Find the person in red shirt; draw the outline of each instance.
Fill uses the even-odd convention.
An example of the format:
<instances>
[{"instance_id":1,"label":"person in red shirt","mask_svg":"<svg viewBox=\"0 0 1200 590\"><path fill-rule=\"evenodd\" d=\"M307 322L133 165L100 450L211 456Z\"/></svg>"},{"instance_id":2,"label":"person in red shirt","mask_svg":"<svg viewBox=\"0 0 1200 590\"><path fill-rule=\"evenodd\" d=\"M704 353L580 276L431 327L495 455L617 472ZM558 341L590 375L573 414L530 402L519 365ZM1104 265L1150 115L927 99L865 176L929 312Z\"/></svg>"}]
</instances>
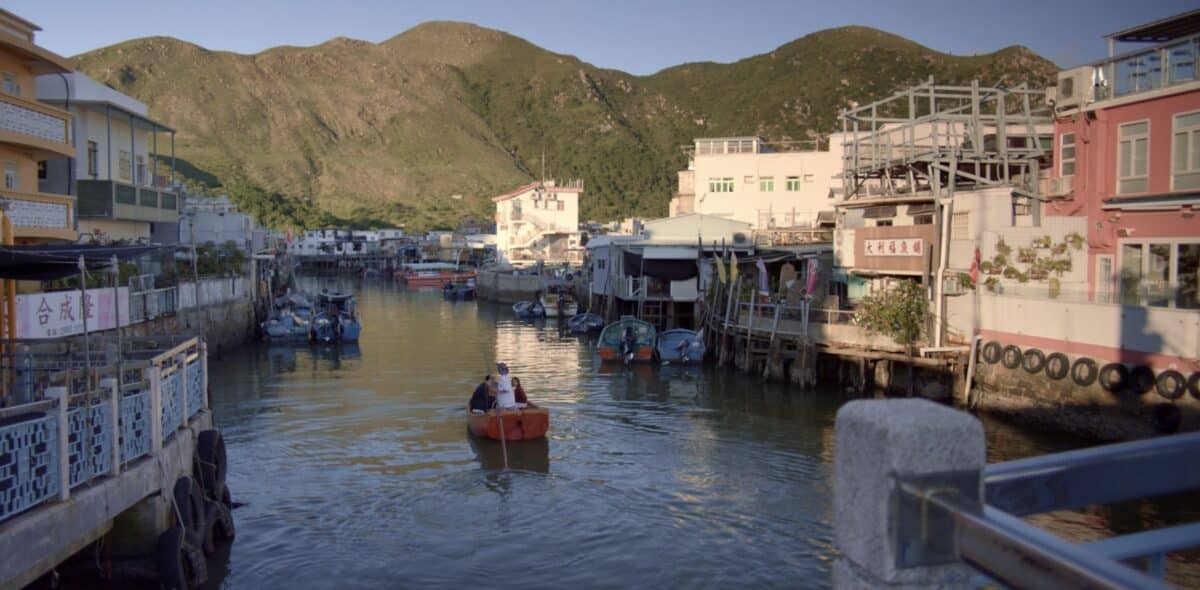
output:
<instances>
[{"instance_id":1,"label":"person in red shirt","mask_svg":"<svg viewBox=\"0 0 1200 590\"><path fill-rule=\"evenodd\" d=\"M518 378L514 376L512 379L512 384L514 391L515 400L517 404L527 404L528 402L526 394Z\"/></svg>"}]
</instances>

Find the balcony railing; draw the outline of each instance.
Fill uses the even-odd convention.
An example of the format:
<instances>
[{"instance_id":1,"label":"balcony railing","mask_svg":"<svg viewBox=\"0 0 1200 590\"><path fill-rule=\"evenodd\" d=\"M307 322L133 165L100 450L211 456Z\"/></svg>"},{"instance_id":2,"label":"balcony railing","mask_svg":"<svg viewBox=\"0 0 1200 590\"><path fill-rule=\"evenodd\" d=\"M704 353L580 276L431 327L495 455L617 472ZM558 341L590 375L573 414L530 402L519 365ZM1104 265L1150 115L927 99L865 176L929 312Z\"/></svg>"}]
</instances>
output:
<instances>
[{"instance_id":1,"label":"balcony railing","mask_svg":"<svg viewBox=\"0 0 1200 590\"><path fill-rule=\"evenodd\" d=\"M147 186L138 186L117 181L101 180L78 180L79 217L84 218L99 218L119 220L158 222L178 222L178 194L160 188Z\"/></svg>"},{"instance_id":2,"label":"balcony railing","mask_svg":"<svg viewBox=\"0 0 1200 590\"><path fill-rule=\"evenodd\" d=\"M44 193L29 193L7 190L0 190L0 200L4 201L7 215L13 224L15 237L75 239L74 224L74 215L75 199L69 196Z\"/></svg>"},{"instance_id":3,"label":"balcony railing","mask_svg":"<svg viewBox=\"0 0 1200 590\"><path fill-rule=\"evenodd\" d=\"M43 142L58 145L55 147L71 149L69 132L70 115L52 107L31 102L15 96L0 94L0 129L38 140L33 145L39 145Z\"/></svg>"},{"instance_id":4,"label":"balcony railing","mask_svg":"<svg viewBox=\"0 0 1200 590\"><path fill-rule=\"evenodd\" d=\"M1116 98L1200 80L1200 73L1197 69L1197 61L1200 57L1200 34L1180 39L1176 39L1151 48L1111 58L1096 64L1096 100Z\"/></svg>"}]
</instances>

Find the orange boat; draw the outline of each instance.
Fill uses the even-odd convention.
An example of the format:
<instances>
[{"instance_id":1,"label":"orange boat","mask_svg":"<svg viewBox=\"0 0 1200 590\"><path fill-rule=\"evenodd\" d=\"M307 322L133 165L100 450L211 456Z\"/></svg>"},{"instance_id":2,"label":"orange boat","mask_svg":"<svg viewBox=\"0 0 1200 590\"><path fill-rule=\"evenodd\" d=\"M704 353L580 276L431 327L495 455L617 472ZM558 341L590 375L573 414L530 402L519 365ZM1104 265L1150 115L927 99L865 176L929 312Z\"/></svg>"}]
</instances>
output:
<instances>
[{"instance_id":1,"label":"orange boat","mask_svg":"<svg viewBox=\"0 0 1200 590\"><path fill-rule=\"evenodd\" d=\"M504 438L509 441L526 440L544 438L549 427L549 410L530 403L526 408L511 410L491 410L484 414L473 413L467 407L469 431L475 436L497 440L501 440L501 420L503 420Z\"/></svg>"},{"instance_id":2,"label":"orange boat","mask_svg":"<svg viewBox=\"0 0 1200 590\"><path fill-rule=\"evenodd\" d=\"M602 332L597 345L599 355L602 362L649 362L653 359L656 330L651 323L624 315L621 319L606 326ZM632 336L632 341L627 341L627 334Z\"/></svg>"}]
</instances>

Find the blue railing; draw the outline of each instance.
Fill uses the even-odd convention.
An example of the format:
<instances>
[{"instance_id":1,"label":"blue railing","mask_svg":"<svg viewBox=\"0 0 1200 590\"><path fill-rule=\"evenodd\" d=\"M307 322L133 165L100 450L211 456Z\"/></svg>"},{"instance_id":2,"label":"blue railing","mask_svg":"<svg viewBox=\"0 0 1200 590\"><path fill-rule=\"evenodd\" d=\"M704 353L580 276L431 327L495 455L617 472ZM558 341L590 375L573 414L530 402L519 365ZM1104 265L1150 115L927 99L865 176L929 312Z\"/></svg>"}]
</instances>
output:
<instances>
[{"instance_id":1,"label":"blue railing","mask_svg":"<svg viewBox=\"0 0 1200 590\"><path fill-rule=\"evenodd\" d=\"M72 489L100 478L119 474L126 463L154 454L161 444L207 407L206 384L207 365L203 345L194 338L149 360L129 361L122 375L123 391L117 392L115 366L99 370L115 377L88 393L76 371L66 371L58 376L58 386L47 391L47 398L26 404L0 409L0 523L54 498L67 499ZM71 396L67 389L85 392Z\"/></svg>"}]
</instances>

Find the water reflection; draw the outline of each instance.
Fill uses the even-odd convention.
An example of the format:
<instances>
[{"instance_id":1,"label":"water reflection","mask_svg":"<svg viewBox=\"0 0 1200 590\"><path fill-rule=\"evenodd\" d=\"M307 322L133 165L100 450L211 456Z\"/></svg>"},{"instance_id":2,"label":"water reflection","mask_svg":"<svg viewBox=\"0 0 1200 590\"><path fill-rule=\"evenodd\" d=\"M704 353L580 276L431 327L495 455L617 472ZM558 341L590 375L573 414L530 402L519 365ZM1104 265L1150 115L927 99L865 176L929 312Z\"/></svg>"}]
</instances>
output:
<instances>
[{"instance_id":1,"label":"water reflection","mask_svg":"<svg viewBox=\"0 0 1200 590\"><path fill-rule=\"evenodd\" d=\"M239 536L226 562L211 566L215 588L334 587L458 586L496 577L498 564L506 565L504 584L537 587L716 586L827 587L834 551L830 522L834 414L845 398L832 392L805 392L754 377L703 367L600 364L592 338L563 334L554 322L529 324L516 319L508 305L443 301L438 291L406 292L383 280L336 285L357 290L364 331L357 348L251 345L212 364L212 401L230 448L230 485L236 500L248 503L236 512ZM509 470L504 470L500 444L467 436L463 407L474 387L499 359L508 363L533 400L553 412L548 439L509 444ZM1063 534L1104 536L1152 521L1168 522L1190 505L1182 500L1046 516L1047 526ZM987 420L991 462L1078 446L1079 441L1036 435Z\"/></svg>"}]
</instances>

